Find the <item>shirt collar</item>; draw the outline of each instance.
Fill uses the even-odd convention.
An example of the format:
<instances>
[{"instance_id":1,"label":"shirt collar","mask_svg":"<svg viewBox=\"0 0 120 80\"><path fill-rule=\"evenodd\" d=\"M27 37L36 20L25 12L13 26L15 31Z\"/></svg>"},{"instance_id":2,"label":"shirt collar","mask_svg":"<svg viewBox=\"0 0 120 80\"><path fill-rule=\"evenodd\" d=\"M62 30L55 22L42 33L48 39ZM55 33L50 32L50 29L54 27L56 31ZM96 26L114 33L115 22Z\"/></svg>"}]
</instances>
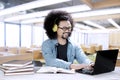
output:
<instances>
[{"instance_id":1,"label":"shirt collar","mask_svg":"<svg viewBox=\"0 0 120 80\"><path fill-rule=\"evenodd\" d=\"M55 45L58 45L58 43L57 39L54 39L52 40ZM70 39L68 37L68 43L71 43Z\"/></svg>"}]
</instances>

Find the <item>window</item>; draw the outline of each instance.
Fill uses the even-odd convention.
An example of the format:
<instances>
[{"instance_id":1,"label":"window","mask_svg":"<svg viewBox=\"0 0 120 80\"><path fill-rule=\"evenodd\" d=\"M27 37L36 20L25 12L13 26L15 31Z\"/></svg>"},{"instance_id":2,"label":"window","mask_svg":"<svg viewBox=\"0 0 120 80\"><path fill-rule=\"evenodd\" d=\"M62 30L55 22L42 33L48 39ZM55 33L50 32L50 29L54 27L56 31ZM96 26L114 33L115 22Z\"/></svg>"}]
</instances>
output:
<instances>
[{"instance_id":1,"label":"window","mask_svg":"<svg viewBox=\"0 0 120 80\"><path fill-rule=\"evenodd\" d=\"M11 47L18 47L19 45L19 25L13 24L6 24L6 46Z\"/></svg>"},{"instance_id":2,"label":"window","mask_svg":"<svg viewBox=\"0 0 120 80\"><path fill-rule=\"evenodd\" d=\"M44 34L43 27L39 26L34 26L33 29L33 45L41 46L43 41L43 36L44 38L43 34L44 36L43 32Z\"/></svg>"},{"instance_id":3,"label":"window","mask_svg":"<svg viewBox=\"0 0 120 80\"><path fill-rule=\"evenodd\" d=\"M32 28L30 25L21 25L21 47L30 47L31 45L31 40Z\"/></svg>"},{"instance_id":4,"label":"window","mask_svg":"<svg viewBox=\"0 0 120 80\"><path fill-rule=\"evenodd\" d=\"M4 39L4 35L5 37L4 32L4 23L2 22L0 22L0 46L4 46L4 42L5 44Z\"/></svg>"}]
</instances>

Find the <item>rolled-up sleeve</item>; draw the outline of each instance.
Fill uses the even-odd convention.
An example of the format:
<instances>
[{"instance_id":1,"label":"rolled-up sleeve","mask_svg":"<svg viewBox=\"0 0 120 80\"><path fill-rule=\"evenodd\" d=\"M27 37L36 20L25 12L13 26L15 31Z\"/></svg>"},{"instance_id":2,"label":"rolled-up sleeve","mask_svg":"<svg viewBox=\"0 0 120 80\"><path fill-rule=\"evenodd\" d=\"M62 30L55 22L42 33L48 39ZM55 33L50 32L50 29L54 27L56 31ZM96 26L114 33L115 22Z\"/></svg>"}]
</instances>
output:
<instances>
[{"instance_id":1,"label":"rolled-up sleeve","mask_svg":"<svg viewBox=\"0 0 120 80\"><path fill-rule=\"evenodd\" d=\"M80 47L76 46L75 49L76 56L76 60L80 63L84 63L89 64L92 62L86 55Z\"/></svg>"}]
</instances>

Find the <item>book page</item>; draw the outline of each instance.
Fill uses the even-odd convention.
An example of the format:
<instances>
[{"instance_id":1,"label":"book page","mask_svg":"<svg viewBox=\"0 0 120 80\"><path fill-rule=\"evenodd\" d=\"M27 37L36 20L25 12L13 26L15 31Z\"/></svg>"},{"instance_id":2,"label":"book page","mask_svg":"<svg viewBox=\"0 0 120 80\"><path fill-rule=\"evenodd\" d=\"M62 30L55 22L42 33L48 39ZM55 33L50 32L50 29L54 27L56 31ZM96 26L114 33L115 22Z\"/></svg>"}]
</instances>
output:
<instances>
[{"instance_id":1,"label":"book page","mask_svg":"<svg viewBox=\"0 0 120 80\"><path fill-rule=\"evenodd\" d=\"M20 69L24 67L25 68L34 67L34 65L30 65L17 67L15 66L16 67L12 66L4 66L0 65L0 69L11 70Z\"/></svg>"},{"instance_id":2,"label":"book page","mask_svg":"<svg viewBox=\"0 0 120 80\"><path fill-rule=\"evenodd\" d=\"M46 66L45 67L41 67L37 72L38 73L56 73L57 71L56 67L52 67Z\"/></svg>"},{"instance_id":3,"label":"book page","mask_svg":"<svg viewBox=\"0 0 120 80\"><path fill-rule=\"evenodd\" d=\"M4 75L21 75L30 74L34 74L34 71L32 70L30 71L24 71L16 72L4 73Z\"/></svg>"},{"instance_id":4,"label":"book page","mask_svg":"<svg viewBox=\"0 0 120 80\"><path fill-rule=\"evenodd\" d=\"M75 71L73 70L69 70L61 68L52 67L48 66L43 66L45 67L41 67L37 72L38 73L75 73Z\"/></svg>"},{"instance_id":5,"label":"book page","mask_svg":"<svg viewBox=\"0 0 120 80\"><path fill-rule=\"evenodd\" d=\"M58 68L57 73L66 73L71 74L75 73L75 70L71 70L60 68Z\"/></svg>"},{"instance_id":6,"label":"book page","mask_svg":"<svg viewBox=\"0 0 120 80\"><path fill-rule=\"evenodd\" d=\"M2 64L2 66L25 66L31 64L32 64L32 60L11 60L13 61L9 61L7 62Z\"/></svg>"}]
</instances>

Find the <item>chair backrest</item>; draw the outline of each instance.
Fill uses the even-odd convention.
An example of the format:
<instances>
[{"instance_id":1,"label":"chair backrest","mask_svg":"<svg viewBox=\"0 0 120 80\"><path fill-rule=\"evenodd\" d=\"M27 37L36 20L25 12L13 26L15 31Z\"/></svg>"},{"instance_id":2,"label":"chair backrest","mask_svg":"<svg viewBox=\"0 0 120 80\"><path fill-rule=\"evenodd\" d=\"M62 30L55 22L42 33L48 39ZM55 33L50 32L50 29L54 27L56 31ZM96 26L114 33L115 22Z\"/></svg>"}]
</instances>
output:
<instances>
[{"instance_id":1,"label":"chair backrest","mask_svg":"<svg viewBox=\"0 0 120 80\"><path fill-rule=\"evenodd\" d=\"M5 47L0 47L0 52L5 52L7 48Z\"/></svg>"},{"instance_id":2,"label":"chair backrest","mask_svg":"<svg viewBox=\"0 0 120 80\"><path fill-rule=\"evenodd\" d=\"M96 45L96 49L95 47L96 51L102 50L102 45Z\"/></svg>"},{"instance_id":3,"label":"chair backrest","mask_svg":"<svg viewBox=\"0 0 120 80\"><path fill-rule=\"evenodd\" d=\"M8 47L8 52L16 54L18 54L18 48L16 47Z\"/></svg>"},{"instance_id":4,"label":"chair backrest","mask_svg":"<svg viewBox=\"0 0 120 80\"><path fill-rule=\"evenodd\" d=\"M25 47L20 47L18 50L19 54L23 54L28 52L26 51L30 49Z\"/></svg>"},{"instance_id":5,"label":"chair backrest","mask_svg":"<svg viewBox=\"0 0 120 80\"><path fill-rule=\"evenodd\" d=\"M43 59L42 52L39 50L34 50L33 53L33 59L36 60Z\"/></svg>"}]
</instances>

